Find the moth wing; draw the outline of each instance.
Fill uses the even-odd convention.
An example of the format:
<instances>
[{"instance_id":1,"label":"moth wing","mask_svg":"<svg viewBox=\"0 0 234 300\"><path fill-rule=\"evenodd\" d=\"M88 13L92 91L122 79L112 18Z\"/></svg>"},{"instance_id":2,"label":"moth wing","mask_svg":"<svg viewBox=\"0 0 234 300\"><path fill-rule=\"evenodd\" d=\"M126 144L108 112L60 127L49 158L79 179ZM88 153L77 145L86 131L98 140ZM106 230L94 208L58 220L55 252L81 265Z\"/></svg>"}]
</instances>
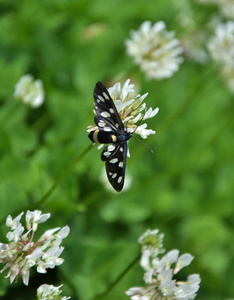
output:
<instances>
[{"instance_id":1,"label":"moth wing","mask_svg":"<svg viewBox=\"0 0 234 300\"><path fill-rule=\"evenodd\" d=\"M105 166L108 179L110 183L117 192L119 192L122 190L124 183L126 166L127 148L128 150L127 142L125 143L119 143L111 145L105 147L101 155L101 159L106 162Z\"/></svg>"},{"instance_id":2,"label":"moth wing","mask_svg":"<svg viewBox=\"0 0 234 300\"><path fill-rule=\"evenodd\" d=\"M112 99L108 91L104 85L100 82L97 82L97 83L94 90L94 96L95 112L98 118L102 120L107 123L107 122L112 125L112 127L116 130L124 130L124 126L118 112Z\"/></svg>"},{"instance_id":3,"label":"moth wing","mask_svg":"<svg viewBox=\"0 0 234 300\"><path fill-rule=\"evenodd\" d=\"M117 129L116 128L113 124L113 123L106 119L100 116L101 115L97 115L94 117L94 121L96 125L97 125L100 130L103 130L108 132L113 131L114 133Z\"/></svg>"}]
</instances>

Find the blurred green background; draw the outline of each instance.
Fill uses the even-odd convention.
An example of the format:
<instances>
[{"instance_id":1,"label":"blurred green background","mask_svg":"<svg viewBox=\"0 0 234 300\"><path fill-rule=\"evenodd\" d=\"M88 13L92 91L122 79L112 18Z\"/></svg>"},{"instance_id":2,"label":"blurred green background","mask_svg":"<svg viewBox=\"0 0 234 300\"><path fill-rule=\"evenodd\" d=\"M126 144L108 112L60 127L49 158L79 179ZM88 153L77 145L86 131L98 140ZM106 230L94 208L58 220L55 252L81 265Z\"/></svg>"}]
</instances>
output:
<instances>
[{"instance_id":1,"label":"blurred green background","mask_svg":"<svg viewBox=\"0 0 234 300\"><path fill-rule=\"evenodd\" d=\"M193 263L181 272L181 279L192 273L200 273L202 281L197 299L222 299L234 297L234 258L233 217L234 147L233 96L220 76L219 67L214 64L207 53L207 62L201 65L190 57L186 57L178 72L170 78L159 81L147 79L126 53L125 43L131 29L137 30L143 21L165 21L168 30L176 31L176 37L202 47L206 51L205 43L198 45L194 37L203 32L208 39L214 32L207 24L212 15L220 13L216 6L202 6L191 1L190 6L195 27L191 29L183 23L182 15L188 16L188 1L141 1L111 0L107 1L23 0L1 0L0 6L0 194L1 242L6 242L5 235L7 231L4 221L9 214L13 215L27 209L39 209L52 215L49 221L39 226L38 235L51 228L69 225L72 233L62 242L65 247L62 257L66 259L62 265L44 275L31 271L30 286L25 288L20 277L17 284L12 284L2 275L0 281L0 299L34 299L37 287L43 283L63 284L64 295L83 300L97 299L97 295L102 294L139 253L138 238L148 228L157 228L165 234L164 245L167 250L177 248L183 253L188 252L195 256ZM150 92L146 99L147 107L160 108L159 114L148 122L148 127L156 131L156 135L151 135L145 142L155 151L154 155L145 147L133 139L129 143L131 156L127 162L127 172L132 179L131 188L118 194L106 189L100 179L104 165L100 158L101 151L96 146L87 153L44 204L38 207L33 205L39 201L72 161L90 145L86 130L87 126L93 124L93 89L98 80L109 86L120 80L122 84L129 78L137 87L140 94ZM37 110L16 102L13 96L15 85L22 75L29 73L42 80L45 88L45 103ZM137 263L125 276L105 299L129 299L124 292L131 287L143 285L143 271Z\"/></svg>"}]
</instances>

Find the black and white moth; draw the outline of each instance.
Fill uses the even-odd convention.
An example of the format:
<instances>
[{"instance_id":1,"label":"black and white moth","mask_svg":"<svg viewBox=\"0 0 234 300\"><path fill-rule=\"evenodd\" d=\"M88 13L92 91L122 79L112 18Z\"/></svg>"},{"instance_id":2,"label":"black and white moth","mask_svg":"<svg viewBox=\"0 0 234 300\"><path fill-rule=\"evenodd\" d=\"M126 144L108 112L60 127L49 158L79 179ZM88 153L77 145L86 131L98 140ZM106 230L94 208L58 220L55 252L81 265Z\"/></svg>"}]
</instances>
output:
<instances>
[{"instance_id":1,"label":"black and white moth","mask_svg":"<svg viewBox=\"0 0 234 300\"><path fill-rule=\"evenodd\" d=\"M132 134L125 128L113 101L107 89L101 82L97 82L94 91L94 100L95 110L96 116L94 117L94 121L98 128L98 129L91 131L88 136L92 142L96 143L111 144L104 148L101 154L102 161L105 161L105 166L108 179L110 183L117 192L121 191L124 185L125 174L126 166L126 161L128 149L127 141L132 137Z\"/></svg>"}]
</instances>

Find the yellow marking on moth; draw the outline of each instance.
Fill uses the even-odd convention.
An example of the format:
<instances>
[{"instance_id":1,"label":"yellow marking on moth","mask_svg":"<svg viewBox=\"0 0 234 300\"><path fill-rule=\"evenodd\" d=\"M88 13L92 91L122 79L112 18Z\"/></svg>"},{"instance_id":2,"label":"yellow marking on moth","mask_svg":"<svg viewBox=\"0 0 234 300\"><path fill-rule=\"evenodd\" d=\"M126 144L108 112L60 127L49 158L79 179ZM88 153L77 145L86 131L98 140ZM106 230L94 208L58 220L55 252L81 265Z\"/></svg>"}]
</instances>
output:
<instances>
[{"instance_id":1,"label":"yellow marking on moth","mask_svg":"<svg viewBox=\"0 0 234 300\"><path fill-rule=\"evenodd\" d=\"M98 129L96 130L95 131L93 135L93 139L95 143L99 143L98 139L97 135L98 137L99 130Z\"/></svg>"},{"instance_id":2,"label":"yellow marking on moth","mask_svg":"<svg viewBox=\"0 0 234 300\"><path fill-rule=\"evenodd\" d=\"M115 135L112 135L112 141L115 142L117 141L117 139Z\"/></svg>"}]
</instances>

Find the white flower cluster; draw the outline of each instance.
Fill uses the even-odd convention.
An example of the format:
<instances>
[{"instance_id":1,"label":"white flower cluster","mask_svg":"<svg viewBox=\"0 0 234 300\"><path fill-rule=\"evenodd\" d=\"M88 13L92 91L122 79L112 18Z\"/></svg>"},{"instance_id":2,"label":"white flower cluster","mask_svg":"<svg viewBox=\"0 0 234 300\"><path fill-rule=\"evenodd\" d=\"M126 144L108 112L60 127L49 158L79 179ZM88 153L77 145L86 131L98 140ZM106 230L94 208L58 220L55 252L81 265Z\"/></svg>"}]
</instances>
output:
<instances>
[{"instance_id":1,"label":"white flower cluster","mask_svg":"<svg viewBox=\"0 0 234 300\"><path fill-rule=\"evenodd\" d=\"M17 100L33 107L38 107L43 104L44 100L44 92L43 85L41 80L34 80L32 76L32 75L29 74L27 75L22 76L18 83L16 84L15 89L14 95Z\"/></svg>"},{"instance_id":2,"label":"white flower cluster","mask_svg":"<svg viewBox=\"0 0 234 300\"><path fill-rule=\"evenodd\" d=\"M43 214L38 210L33 211L27 211L26 216L26 226L27 232L23 233L25 229L20 222L23 212L14 219L9 215L6 221L6 225L12 229L6 234L6 236L10 243L6 244L0 242L0 263L6 264L4 268L0 271L1 273L8 269L8 273L6 277L10 277L10 283L18 279L19 275L22 275L23 281L25 285L28 285L29 279L29 272L31 267L37 266L37 272L42 273L47 273L46 268L52 268L63 263L63 259L59 257L64 248L60 246L62 239L66 238L70 231L68 226L63 227L62 229L56 228L48 230L35 242L33 242L34 234L37 230L38 224L44 222L50 218L50 213Z\"/></svg>"},{"instance_id":3,"label":"white flower cluster","mask_svg":"<svg viewBox=\"0 0 234 300\"><path fill-rule=\"evenodd\" d=\"M179 0L174 0L173 3L177 11L176 18L176 22L182 29L186 28L186 32L184 29L182 34L180 34L180 38L181 46L183 47L183 51L184 57L197 63L202 64L206 63L208 57L207 53L203 49L203 44L207 42L206 32L198 27L194 19L194 14L191 1L183 0L177 1Z\"/></svg>"},{"instance_id":4,"label":"white flower cluster","mask_svg":"<svg viewBox=\"0 0 234 300\"><path fill-rule=\"evenodd\" d=\"M168 32L164 22L160 21L152 25L150 21L143 22L138 31L131 31L130 33L131 39L126 41L127 53L134 58L136 64L140 65L142 71L145 72L148 78L161 79L171 77L179 68L179 64L183 62L183 58L180 56L183 50L180 44L179 40L174 38L174 32Z\"/></svg>"},{"instance_id":5,"label":"white flower cluster","mask_svg":"<svg viewBox=\"0 0 234 300\"><path fill-rule=\"evenodd\" d=\"M215 30L215 34L213 38L209 41L208 46L208 48L214 60L218 63L219 63L222 69L222 74L228 85L233 92L234 90L234 21L230 21L225 24L218 24Z\"/></svg>"},{"instance_id":6,"label":"white flower cluster","mask_svg":"<svg viewBox=\"0 0 234 300\"><path fill-rule=\"evenodd\" d=\"M234 19L234 4L233 0L198 0L196 1L202 4L217 4L222 15L230 19Z\"/></svg>"},{"instance_id":7,"label":"white flower cluster","mask_svg":"<svg viewBox=\"0 0 234 300\"><path fill-rule=\"evenodd\" d=\"M122 121L126 127L128 132L132 132L135 131L135 133L140 135L144 139L148 137L151 134L155 134L155 131L150 129L146 129L147 125L146 123L142 124L137 127L137 122L141 120L145 120L153 117L159 112L159 108L154 109L150 108L147 110L145 103L142 103L148 94L147 92L143 95L135 95L134 88L134 84L130 84L130 78L125 83L122 89L120 82L117 83L112 87L108 89L109 93L112 98ZM95 126L89 126L87 131L92 131L98 128Z\"/></svg>"},{"instance_id":8,"label":"white flower cluster","mask_svg":"<svg viewBox=\"0 0 234 300\"><path fill-rule=\"evenodd\" d=\"M182 268L189 265L193 259L193 256L189 254L184 254L179 257L179 250L176 249L169 252L160 258L159 259L158 254L163 253L162 243L163 235L158 235L158 230L148 230L139 240L142 246L142 250L141 265L145 272L144 275L144 280L148 287L134 287L129 289L126 293L133 300L161 300L180 299L187 300L194 299L199 288L200 280L199 274L195 274L188 276L187 281L177 281L174 277Z\"/></svg>"},{"instance_id":9,"label":"white flower cluster","mask_svg":"<svg viewBox=\"0 0 234 300\"><path fill-rule=\"evenodd\" d=\"M60 295L62 291L59 289L63 286L62 285L55 287L52 285L42 284L37 290L37 300L66 300L71 298L72 297L60 296Z\"/></svg>"},{"instance_id":10,"label":"white flower cluster","mask_svg":"<svg viewBox=\"0 0 234 300\"><path fill-rule=\"evenodd\" d=\"M219 5L221 12L225 17L230 19L234 19L234 4L233 0L218 0Z\"/></svg>"}]
</instances>

